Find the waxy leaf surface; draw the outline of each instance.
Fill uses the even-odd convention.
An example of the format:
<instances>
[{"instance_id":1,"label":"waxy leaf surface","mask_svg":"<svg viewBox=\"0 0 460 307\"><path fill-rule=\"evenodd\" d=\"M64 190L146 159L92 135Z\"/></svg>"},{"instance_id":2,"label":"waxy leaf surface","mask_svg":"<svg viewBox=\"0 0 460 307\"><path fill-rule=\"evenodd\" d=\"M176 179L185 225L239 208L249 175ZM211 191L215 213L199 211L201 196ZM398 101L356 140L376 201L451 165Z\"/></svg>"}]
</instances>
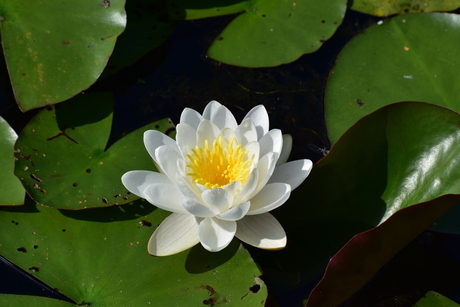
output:
<instances>
[{"instance_id":1,"label":"waxy leaf surface","mask_svg":"<svg viewBox=\"0 0 460 307\"><path fill-rule=\"evenodd\" d=\"M418 301L417 302L413 307L458 307L459 305L453 301L442 295L438 293L433 291L430 291L425 294L425 296Z\"/></svg>"},{"instance_id":2,"label":"waxy leaf surface","mask_svg":"<svg viewBox=\"0 0 460 307\"><path fill-rule=\"evenodd\" d=\"M351 5L351 9L364 13L379 16L387 16L395 14L418 13L424 13L436 11L449 11L460 7L460 1L456 0L419 0L417 1L409 0L354 0Z\"/></svg>"},{"instance_id":3,"label":"waxy leaf surface","mask_svg":"<svg viewBox=\"0 0 460 307\"><path fill-rule=\"evenodd\" d=\"M211 253L198 246L179 254L167 257L156 257L149 255L146 248L148 240L154 230L169 213L156 208L147 202L140 200L128 205L74 211L70 210L59 210L36 205L31 200L21 207L3 207L0 211L0 222L3 226L0 236L0 254L51 287L56 289L81 306L88 304L95 307L104 306L193 306L210 305L235 306L262 306L267 294L265 285L258 277L261 273L248 253L236 239L223 252ZM25 297L9 298L12 306L33 306L37 299L33 298L26 304L17 304L26 301ZM50 299L39 306L55 306L56 300Z\"/></svg>"},{"instance_id":4,"label":"waxy leaf surface","mask_svg":"<svg viewBox=\"0 0 460 307\"><path fill-rule=\"evenodd\" d=\"M452 68L460 65L458 54L460 47L460 15L444 13L431 13L429 14L408 14L383 21L381 25L375 24L353 39L342 51L337 58L336 66L332 70L328 79L325 97L325 115L329 138L332 144L357 120L385 105L400 101L422 101L445 106L460 112L458 87L460 78L460 71Z\"/></svg>"},{"instance_id":5,"label":"waxy leaf surface","mask_svg":"<svg viewBox=\"0 0 460 307\"><path fill-rule=\"evenodd\" d=\"M316 164L308 178L292 195L290 200L275 213L286 229L290 240L287 248L279 253L282 260L290 259L290 267L303 266L307 269L328 259L356 234L379 226L341 254L336 263L340 269L334 270L327 268L332 272L342 272L348 270L347 274L329 276L335 287L324 287L316 293L317 297L310 297L312 306L335 306L331 302L338 304L353 294L363 285L398 251L418 235L459 200L460 188L460 155L460 115L446 108L424 103L404 102L387 106L361 119L346 132L335 144L328 155ZM405 207L411 214L392 215ZM315 247L314 251L304 248L305 244ZM295 256L304 250L303 257ZM369 254L380 256L367 258ZM279 258L270 260L280 262ZM293 232L297 237L290 236ZM429 204L418 205L424 202Z\"/></svg>"},{"instance_id":6,"label":"waxy leaf surface","mask_svg":"<svg viewBox=\"0 0 460 307\"><path fill-rule=\"evenodd\" d=\"M147 130L154 129L164 132L173 133L174 127L168 118L149 124L122 138L107 148L112 122L112 106L113 100L111 94L84 94L63 103L40 111L26 126L20 134L16 147L19 151L15 154L18 159L15 166L15 173L21 180L27 192L35 201L46 206L67 209L77 209L108 206L127 203L139 197L128 192L121 182L121 176L126 172L132 170L156 170L152 159L143 145L143 133Z\"/></svg>"},{"instance_id":7,"label":"waxy leaf surface","mask_svg":"<svg viewBox=\"0 0 460 307\"><path fill-rule=\"evenodd\" d=\"M14 151L14 144L17 138L17 134L4 119L0 117L0 196L1 194L0 205L20 205L24 203L25 192L20 181L14 174L14 166L15 162Z\"/></svg>"},{"instance_id":8,"label":"waxy leaf surface","mask_svg":"<svg viewBox=\"0 0 460 307\"><path fill-rule=\"evenodd\" d=\"M48 1L23 0L19 1L0 1L1 31L3 50L15 96L20 108L24 111L46 105L63 101L72 97L88 87L96 81L104 68L109 57L112 52L118 35L124 30L126 23L126 16L124 10L125 0L98 1L90 0Z\"/></svg>"}]
</instances>

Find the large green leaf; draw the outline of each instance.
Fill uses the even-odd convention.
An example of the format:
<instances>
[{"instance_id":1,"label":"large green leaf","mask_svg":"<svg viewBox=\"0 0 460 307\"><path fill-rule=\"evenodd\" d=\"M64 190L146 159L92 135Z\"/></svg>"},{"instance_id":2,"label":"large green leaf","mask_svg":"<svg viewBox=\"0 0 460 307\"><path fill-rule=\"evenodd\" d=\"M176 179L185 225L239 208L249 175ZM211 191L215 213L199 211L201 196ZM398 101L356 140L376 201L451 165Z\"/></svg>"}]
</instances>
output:
<instances>
[{"instance_id":1,"label":"large green leaf","mask_svg":"<svg viewBox=\"0 0 460 307\"><path fill-rule=\"evenodd\" d=\"M415 307L458 307L459 305L453 301L442 295L438 293L433 291L430 291L426 293L424 297L419 300L414 306Z\"/></svg>"},{"instance_id":2,"label":"large green leaf","mask_svg":"<svg viewBox=\"0 0 460 307\"><path fill-rule=\"evenodd\" d=\"M184 0L168 0L169 8L169 15L174 19L181 19L192 20L238 13L242 12L251 7L253 0L216 0L212 1L204 0L196 0L192 1Z\"/></svg>"},{"instance_id":3,"label":"large green leaf","mask_svg":"<svg viewBox=\"0 0 460 307\"><path fill-rule=\"evenodd\" d=\"M393 255L420 233L459 200L458 196L446 199L446 194L460 194L460 133L460 115L445 108L425 103L406 102L389 105L363 118L348 130L335 144L328 155L316 164L308 178L293 194L290 200L275 213L277 217L286 228L290 239L287 248L272 257L266 262L282 263L285 270L308 270L317 264L329 259L349 240L358 233L374 228L386 220L391 226L372 233L368 238L340 257L339 265L347 268L357 264L359 270L349 270L348 280L342 279L334 289L322 288L323 297L314 302L342 301L357 290ZM411 209L411 214L393 218L393 214L404 208ZM412 205L431 201L431 206ZM379 257L365 258L370 254L379 254ZM341 298L333 290L342 291ZM391 244L391 236L398 244ZM325 300L324 295L328 295L330 300Z\"/></svg>"},{"instance_id":4,"label":"large green leaf","mask_svg":"<svg viewBox=\"0 0 460 307\"><path fill-rule=\"evenodd\" d=\"M304 54L313 52L319 49L326 40L330 38L341 23L346 9L346 0L330 0L327 5L316 0L285 1L271 0L254 0L238 4L238 10L244 5L245 12L237 16L217 38L208 50L208 55L214 59L231 65L254 67L263 67L276 66L294 61Z\"/></svg>"},{"instance_id":5,"label":"large green leaf","mask_svg":"<svg viewBox=\"0 0 460 307\"><path fill-rule=\"evenodd\" d=\"M111 94L99 94L80 95L59 105L42 110L28 123L21 133L16 144L18 160L15 167L15 174L21 179L26 190L31 197L39 203L47 206L68 209L76 209L107 206L126 203L138 197L128 192L121 182L121 176L126 172L134 169L145 170L155 170L152 160L148 153L143 145L143 133L147 130L154 129L169 133L175 130L170 120L166 119L149 124L124 137L107 148L112 122L112 106L113 100Z\"/></svg>"},{"instance_id":6,"label":"large green leaf","mask_svg":"<svg viewBox=\"0 0 460 307\"><path fill-rule=\"evenodd\" d=\"M460 112L459 93L460 71L452 68L460 64L458 53L460 46L460 16L446 13L432 13L428 14L413 14L395 17L380 24L372 26L349 43L338 56L336 65L330 73L325 96L325 115L329 138L333 144L355 121L387 104L400 101L423 101L445 106Z\"/></svg>"},{"instance_id":7,"label":"large green leaf","mask_svg":"<svg viewBox=\"0 0 460 307\"><path fill-rule=\"evenodd\" d=\"M24 201L25 192L18 178L13 173L15 160L14 153L14 144L17 138L16 133L4 119L0 117L0 196L1 194L0 205L21 205Z\"/></svg>"},{"instance_id":8,"label":"large green leaf","mask_svg":"<svg viewBox=\"0 0 460 307\"><path fill-rule=\"evenodd\" d=\"M449 11L460 7L460 1L456 0L417 0L419 1L408 0L354 0L351 5L351 9L364 13L379 16L387 16L395 14L416 13L439 11Z\"/></svg>"},{"instance_id":9,"label":"large green leaf","mask_svg":"<svg viewBox=\"0 0 460 307\"><path fill-rule=\"evenodd\" d=\"M82 91L94 83L101 73L114 47L117 37L123 30L126 24L126 18L124 10L125 0L98 1L90 0L50 1L22 0L21 2L1 0L0 7L2 46L16 99L23 111L66 100Z\"/></svg>"},{"instance_id":10,"label":"large green leaf","mask_svg":"<svg viewBox=\"0 0 460 307\"><path fill-rule=\"evenodd\" d=\"M225 306L258 306L263 305L267 292L265 285L258 277L261 273L247 252L236 239L224 251L217 253L208 252L200 245L176 255L165 257L154 257L148 254L146 246L149 238L156 227L169 213L158 209L146 202L140 200L134 203L125 205L76 211L58 210L34 205L31 201L20 207L3 207L0 211L0 222L2 226L0 253L12 262L81 305L88 303L95 307L102 306L197 306L218 304ZM39 306L54 306L55 300ZM32 298L29 304L22 305L34 306ZM23 302L25 298L17 298Z\"/></svg>"}]
</instances>

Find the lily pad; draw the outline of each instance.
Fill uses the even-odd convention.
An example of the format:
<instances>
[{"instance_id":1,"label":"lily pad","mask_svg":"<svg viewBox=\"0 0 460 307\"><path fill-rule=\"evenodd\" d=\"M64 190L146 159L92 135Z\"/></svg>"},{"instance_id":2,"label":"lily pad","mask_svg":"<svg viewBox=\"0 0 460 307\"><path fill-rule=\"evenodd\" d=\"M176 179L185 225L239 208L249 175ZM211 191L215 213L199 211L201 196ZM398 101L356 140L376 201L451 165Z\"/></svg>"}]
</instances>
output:
<instances>
[{"instance_id":1,"label":"lily pad","mask_svg":"<svg viewBox=\"0 0 460 307\"><path fill-rule=\"evenodd\" d=\"M16 146L19 151L15 154L18 159L15 166L15 173L20 179L29 195L38 203L51 207L70 209L77 209L108 206L123 204L138 198L127 190L121 183L121 176L126 172L133 169L146 170L156 170L151 158L143 145L143 132L152 129L170 133L174 132L174 127L169 119L165 119L149 124L122 138L107 148L112 122L112 109L113 99L111 94L96 93L80 95L59 105L42 110L29 122L20 134Z\"/></svg>"},{"instance_id":2,"label":"lily pad","mask_svg":"<svg viewBox=\"0 0 460 307\"><path fill-rule=\"evenodd\" d=\"M186 306L195 306L219 304L233 306L262 306L268 292L265 285L258 277L261 273L247 251L235 239L228 248L218 253L211 253L198 246L176 255L162 258L149 255L146 248L148 240L155 228L169 213L158 209L146 202L140 200L135 203L107 208L90 209L77 211L61 210L39 206L29 202L20 207L3 207L0 211L0 223L4 225L0 240L0 254L51 287L56 289L80 305L103 306L115 305L120 306L167 306L171 305ZM11 302L27 301L24 297L18 296L17 300L10 298ZM39 306L54 306L55 300L50 299L49 302ZM31 298L30 303L22 305L32 306L37 299ZM17 224L11 223L13 219Z\"/></svg>"},{"instance_id":3,"label":"lily pad","mask_svg":"<svg viewBox=\"0 0 460 307\"><path fill-rule=\"evenodd\" d=\"M415 307L458 307L459 305L453 301L442 295L438 293L433 291L430 291L426 293L424 297L419 300L414 306Z\"/></svg>"},{"instance_id":4,"label":"lily pad","mask_svg":"<svg viewBox=\"0 0 460 307\"><path fill-rule=\"evenodd\" d=\"M20 2L14 1L0 1L0 12L2 45L16 100L23 111L66 100L77 94L95 82L106 65L108 59L113 50L117 37L124 30L126 23L126 16L124 10L125 0L99 1L90 0L68 1L44 1L24 0Z\"/></svg>"},{"instance_id":5,"label":"lily pad","mask_svg":"<svg viewBox=\"0 0 460 307\"><path fill-rule=\"evenodd\" d=\"M450 11L460 7L460 2L457 0L419 0L417 1L407 0L354 0L351 5L351 9L364 13L379 16L387 16L395 14L418 13L424 13L436 11Z\"/></svg>"},{"instance_id":6,"label":"lily pad","mask_svg":"<svg viewBox=\"0 0 460 307\"><path fill-rule=\"evenodd\" d=\"M329 138L332 144L354 123L362 117L390 103L401 101L422 101L445 106L460 112L458 85L460 78L460 71L452 68L460 64L458 53L460 46L460 15L441 13L431 13L429 14L410 14L393 18L372 26L349 43L338 56L336 64L329 76L325 97L325 115Z\"/></svg>"},{"instance_id":7,"label":"lily pad","mask_svg":"<svg viewBox=\"0 0 460 307\"><path fill-rule=\"evenodd\" d=\"M207 52L210 57L218 61L233 65L252 67L270 67L292 62L304 54L313 52L319 49L325 41L331 37L341 23L346 10L346 0L332 0L326 5L315 0L286 1L268 0L256 0L243 3L245 12L237 16L216 39Z\"/></svg>"},{"instance_id":8,"label":"lily pad","mask_svg":"<svg viewBox=\"0 0 460 307\"><path fill-rule=\"evenodd\" d=\"M215 1L201 0L190 1L186 0L168 0L169 8L169 15L174 19L183 20L181 19L192 20L213 17L226 15L239 13L249 9L254 1L238 0L213 0Z\"/></svg>"},{"instance_id":9,"label":"lily pad","mask_svg":"<svg viewBox=\"0 0 460 307\"><path fill-rule=\"evenodd\" d=\"M24 201L25 192L20 181L13 173L15 160L14 153L14 144L17 138L17 134L4 119L0 117L0 193L1 197L0 201L0 205L22 205Z\"/></svg>"},{"instance_id":10,"label":"lily pad","mask_svg":"<svg viewBox=\"0 0 460 307\"><path fill-rule=\"evenodd\" d=\"M347 296L336 294L341 291L351 295L363 285L363 275L370 279L388 259L419 234L460 199L460 179L457 175L460 171L460 133L460 115L446 108L425 103L405 102L387 106L361 119L346 132L335 144L328 155L316 164L308 178L292 195L290 200L274 214L286 228L290 240L286 248L266 261L283 264L285 270L307 270L329 259L348 241L356 234L378 226L379 231L373 232L356 244L340 257L340 266L347 267L357 264L359 270L349 270L347 280L342 279L336 288L321 288L322 293L330 298L327 302L345 300ZM403 218L392 217L395 213L404 208L410 209L411 214L399 214ZM368 260L364 255L379 253L383 255ZM309 298L316 303L322 302L321 297ZM393 236L398 244L387 243ZM431 202L429 206L416 205L424 202ZM393 227L384 226L384 220Z\"/></svg>"}]
</instances>

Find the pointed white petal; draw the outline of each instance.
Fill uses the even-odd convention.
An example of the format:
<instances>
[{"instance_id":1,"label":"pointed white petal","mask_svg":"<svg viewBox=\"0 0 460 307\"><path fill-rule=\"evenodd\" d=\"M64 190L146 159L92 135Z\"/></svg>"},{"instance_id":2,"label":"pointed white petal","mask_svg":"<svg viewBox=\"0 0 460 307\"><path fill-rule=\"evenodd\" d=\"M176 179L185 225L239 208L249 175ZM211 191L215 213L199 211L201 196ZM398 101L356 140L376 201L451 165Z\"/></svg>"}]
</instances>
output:
<instances>
[{"instance_id":1,"label":"pointed white petal","mask_svg":"<svg viewBox=\"0 0 460 307\"><path fill-rule=\"evenodd\" d=\"M256 215L268 212L275 209L280 206L286 202L290 195L291 189L290 185L283 183L271 183L273 184L268 184L256 195L250 200L251 205L249 211L246 215Z\"/></svg>"},{"instance_id":2,"label":"pointed white petal","mask_svg":"<svg viewBox=\"0 0 460 307\"><path fill-rule=\"evenodd\" d=\"M214 210L219 212L223 212L229 209L233 203L233 195L229 193L225 190L221 188L216 188L212 189L208 189L203 192L201 196L206 205Z\"/></svg>"},{"instance_id":3,"label":"pointed white petal","mask_svg":"<svg viewBox=\"0 0 460 307\"><path fill-rule=\"evenodd\" d=\"M260 159L257 167L259 174L258 182L257 184L257 188L251 193L250 198L254 197L266 184L272 175L275 168L276 163L275 162L275 158L276 154L274 153L268 153Z\"/></svg>"},{"instance_id":4,"label":"pointed white petal","mask_svg":"<svg viewBox=\"0 0 460 307\"><path fill-rule=\"evenodd\" d=\"M212 148L213 143L217 136L219 135L220 131L219 129L215 124L208 120L203 120L198 127L197 132L197 146L204 149L205 147L205 140L207 140L210 148Z\"/></svg>"},{"instance_id":5,"label":"pointed white petal","mask_svg":"<svg viewBox=\"0 0 460 307\"><path fill-rule=\"evenodd\" d=\"M146 187L144 191L145 199L155 206L164 210L173 212L178 213L188 214L188 212L183 208L182 203L182 198L184 197L180 191L175 185L160 183L156 183L150 185Z\"/></svg>"},{"instance_id":6,"label":"pointed white petal","mask_svg":"<svg viewBox=\"0 0 460 307\"><path fill-rule=\"evenodd\" d=\"M247 119L243 120L241 124L236 128L235 133L238 139L239 143L243 145L243 146L248 143L253 142L258 140L257 135L256 126L255 128L254 124L250 118L245 118Z\"/></svg>"},{"instance_id":7,"label":"pointed white petal","mask_svg":"<svg viewBox=\"0 0 460 307\"><path fill-rule=\"evenodd\" d=\"M189 198L194 200L198 202L201 202L201 197L200 197L202 192L192 183L190 181L188 178L184 177L180 174L176 174L176 185L179 189L185 198Z\"/></svg>"},{"instance_id":8,"label":"pointed white petal","mask_svg":"<svg viewBox=\"0 0 460 307\"><path fill-rule=\"evenodd\" d=\"M217 125L221 130L225 128L229 128L233 130L237 129L237 123L235 118L231 112L225 106L221 105L211 116L211 121Z\"/></svg>"},{"instance_id":9,"label":"pointed white petal","mask_svg":"<svg viewBox=\"0 0 460 307\"><path fill-rule=\"evenodd\" d=\"M180 118L180 123L184 123L189 125L194 129L196 130L199 124L203 119L203 117L196 111L190 108L185 108L182 112Z\"/></svg>"},{"instance_id":10,"label":"pointed white petal","mask_svg":"<svg viewBox=\"0 0 460 307\"><path fill-rule=\"evenodd\" d=\"M242 185L241 181L237 180L239 181L234 181L222 187L222 189L223 189L235 197L241 190L242 189Z\"/></svg>"},{"instance_id":11,"label":"pointed white petal","mask_svg":"<svg viewBox=\"0 0 460 307\"><path fill-rule=\"evenodd\" d=\"M169 147L178 153L180 153L179 148L174 140L168 136L156 130L149 130L144 132L144 143L146 148L150 155L154 160L158 162L158 158L156 154L156 149L160 147L165 145Z\"/></svg>"},{"instance_id":12,"label":"pointed white petal","mask_svg":"<svg viewBox=\"0 0 460 307\"><path fill-rule=\"evenodd\" d=\"M273 250L281 249L285 247L287 242L286 235L282 226L270 213L265 213L260 215L246 216L242 219L236 222L237 224L237 231L235 235L241 240L253 246L264 249Z\"/></svg>"},{"instance_id":13,"label":"pointed white petal","mask_svg":"<svg viewBox=\"0 0 460 307\"><path fill-rule=\"evenodd\" d=\"M186 147L195 148L196 144L196 130L188 124L181 123L176 126L176 140L178 145L182 152L184 152L184 148Z\"/></svg>"},{"instance_id":14,"label":"pointed white petal","mask_svg":"<svg viewBox=\"0 0 460 307\"><path fill-rule=\"evenodd\" d=\"M253 169L253 170L250 174L245 184L235 199L233 205L237 205L241 203L246 202L253 194L253 193L257 187L259 179L259 173L258 169Z\"/></svg>"},{"instance_id":15,"label":"pointed white petal","mask_svg":"<svg viewBox=\"0 0 460 307\"><path fill-rule=\"evenodd\" d=\"M161 169L164 174L167 175L170 180L173 181L175 180L176 173L178 173L177 162L178 159L182 159L182 156L170 147L165 145L159 147L155 150L155 154L157 158L156 162Z\"/></svg>"},{"instance_id":16,"label":"pointed white petal","mask_svg":"<svg viewBox=\"0 0 460 307\"><path fill-rule=\"evenodd\" d=\"M222 220L231 221L235 221L239 220L244 217L247 213L250 207L250 202L244 202L238 206L230 209L225 212L220 214L215 217Z\"/></svg>"},{"instance_id":17,"label":"pointed white petal","mask_svg":"<svg viewBox=\"0 0 460 307\"><path fill-rule=\"evenodd\" d=\"M195 216L204 218L208 217L212 217L220 213L192 199L184 198L182 200L182 204L185 209L191 214Z\"/></svg>"},{"instance_id":18,"label":"pointed white petal","mask_svg":"<svg viewBox=\"0 0 460 307\"><path fill-rule=\"evenodd\" d=\"M259 142L255 141L247 144L244 146L242 151L249 151L247 155L247 158L252 160L255 166L256 165L257 165L259 158L260 149Z\"/></svg>"},{"instance_id":19,"label":"pointed white petal","mask_svg":"<svg viewBox=\"0 0 460 307\"><path fill-rule=\"evenodd\" d=\"M212 101L210 101L206 106L203 112L203 118L207 120L211 120L213 115L220 106L222 106L220 103L214 100Z\"/></svg>"},{"instance_id":20,"label":"pointed white petal","mask_svg":"<svg viewBox=\"0 0 460 307\"><path fill-rule=\"evenodd\" d=\"M235 234L236 230L236 222L232 221L228 221L220 220L216 218L205 218L199 225L198 233L200 241L204 248L210 251L216 252L221 250L228 246L232 240Z\"/></svg>"},{"instance_id":21,"label":"pointed white petal","mask_svg":"<svg viewBox=\"0 0 460 307\"><path fill-rule=\"evenodd\" d=\"M291 190L293 190L299 186L307 177L310 173L313 165L312 161L307 159L297 160L286 163L276 167L268 183L279 182L287 183L291 186Z\"/></svg>"},{"instance_id":22,"label":"pointed white petal","mask_svg":"<svg viewBox=\"0 0 460 307\"><path fill-rule=\"evenodd\" d=\"M286 163L288 159L292 149L292 136L288 134L284 134L283 137L283 144L280 156L276 164L277 166L282 164Z\"/></svg>"},{"instance_id":23,"label":"pointed white petal","mask_svg":"<svg viewBox=\"0 0 460 307\"><path fill-rule=\"evenodd\" d=\"M144 171L130 171L124 174L121 179L124 186L131 192L140 197L145 198L144 191L146 187L152 184L157 183L163 183L172 185L173 184L166 175L155 172L149 171Z\"/></svg>"},{"instance_id":24,"label":"pointed white petal","mask_svg":"<svg viewBox=\"0 0 460 307\"><path fill-rule=\"evenodd\" d=\"M272 152L276 153L278 158L280 156L283 144L283 139L281 131L278 129L272 129L267 133L259 140L260 146L260 156L264 156L266 154L270 152Z\"/></svg>"},{"instance_id":25,"label":"pointed white petal","mask_svg":"<svg viewBox=\"0 0 460 307\"><path fill-rule=\"evenodd\" d=\"M226 128L222 129L216 138L219 138L221 135L223 140L223 144L222 146L223 148L227 148L228 146L228 144L231 138L234 138L236 142L234 142L234 146L235 148L238 144L237 142L238 140L233 130L229 128Z\"/></svg>"},{"instance_id":26,"label":"pointed white petal","mask_svg":"<svg viewBox=\"0 0 460 307\"><path fill-rule=\"evenodd\" d=\"M176 254L194 246L199 243L198 225L193 215L173 213L164 220L155 231L148 242L148 252L153 255L158 256L166 256Z\"/></svg>"},{"instance_id":27,"label":"pointed white petal","mask_svg":"<svg viewBox=\"0 0 460 307\"><path fill-rule=\"evenodd\" d=\"M268 114L264 106L262 105L258 105L252 109L248 112L244 119L249 118L251 118L256 128L258 139L259 141L269 130L269 119Z\"/></svg>"}]
</instances>

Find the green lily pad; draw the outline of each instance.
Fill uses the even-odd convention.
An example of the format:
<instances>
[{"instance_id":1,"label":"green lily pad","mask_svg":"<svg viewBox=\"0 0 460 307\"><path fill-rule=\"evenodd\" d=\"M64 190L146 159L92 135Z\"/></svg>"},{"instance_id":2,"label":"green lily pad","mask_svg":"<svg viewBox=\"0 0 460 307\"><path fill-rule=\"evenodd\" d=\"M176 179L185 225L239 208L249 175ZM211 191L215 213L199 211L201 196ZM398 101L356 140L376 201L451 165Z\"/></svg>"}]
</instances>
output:
<instances>
[{"instance_id":1,"label":"green lily pad","mask_svg":"<svg viewBox=\"0 0 460 307\"><path fill-rule=\"evenodd\" d=\"M68 1L44 1L24 0L20 2L14 1L0 1L0 11L2 46L16 99L21 109L25 111L42 106L59 102L70 98L88 87L95 82L106 65L108 59L113 50L117 37L124 30L126 23L126 16L124 10L125 0L97 1L90 0Z\"/></svg>"},{"instance_id":2,"label":"green lily pad","mask_svg":"<svg viewBox=\"0 0 460 307\"><path fill-rule=\"evenodd\" d=\"M0 240L0 254L51 287L56 288L65 295L82 306L86 303L96 307L113 305L122 306L168 306L172 305L183 306L219 305L230 306L263 306L267 293L266 287L259 277L261 273L248 253L236 239L223 252L211 253L198 246L179 254L167 257L154 257L147 253L147 242L155 228L169 213L156 208L147 202L141 200L126 205L76 211L60 210L39 206L29 202L20 207L3 207L0 211L0 223L4 225ZM49 300L48 304L39 306L54 306L55 300Z\"/></svg>"},{"instance_id":3,"label":"green lily pad","mask_svg":"<svg viewBox=\"0 0 460 307\"><path fill-rule=\"evenodd\" d=\"M123 204L138 198L125 189L121 181L121 176L126 172L134 169L145 170L156 170L151 158L143 145L143 133L147 130L154 129L169 133L174 131L174 127L169 119L165 119L149 124L122 138L107 148L112 122L112 107L113 99L111 94L83 94L63 103L43 110L36 115L26 126L20 134L15 146L18 150L16 154L17 160L15 167L15 173L20 179L29 195L38 203L51 207L70 209L78 209Z\"/></svg>"},{"instance_id":4,"label":"green lily pad","mask_svg":"<svg viewBox=\"0 0 460 307\"><path fill-rule=\"evenodd\" d=\"M197 0L193 1L183 0L168 0L169 8L169 15L174 19L183 20L181 19L192 20L213 17L226 15L239 13L249 9L254 1L238 0L216 0L212 1L204 0Z\"/></svg>"},{"instance_id":5,"label":"green lily pad","mask_svg":"<svg viewBox=\"0 0 460 307\"><path fill-rule=\"evenodd\" d=\"M414 306L415 307L458 307L459 305L453 301L442 295L438 293L433 291L430 291L425 294L425 296L418 301L417 302Z\"/></svg>"},{"instance_id":6,"label":"green lily pad","mask_svg":"<svg viewBox=\"0 0 460 307\"><path fill-rule=\"evenodd\" d=\"M68 307L75 306L75 304L69 302L43 297L32 296L20 295L16 295L0 294L0 299L4 307L30 306L53 307Z\"/></svg>"},{"instance_id":7,"label":"green lily pad","mask_svg":"<svg viewBox=\"0 0 460 307\"><path fill-rule=\"evenodd\" d=\"M368 231L369 235L348 249L335 263L345 268L353 268L338 277L349 276L334 283L335 288L322 288L317 294L324 294L311 302L324 302L325 306L335 300L342 301L354 293L380 269L393 255L430 225L460 199L460 155L460 133L460 115L446 108L425 103L405 102L387 106L361 119L346 132L335 144L328 155L317 163L304 183L294 191L289 201L274 213L286 229L289 240L288 247L265 261L276 269L276 263L283 263L283 269L290 271L307 271L313 267L330 259L348 241L357 234L380 225L375 232ZM410 209L410 214L403 214L403 208ZM426 206L421 206L422 202L431 202ZM331 299L325 301L325 295ZM394 238L394 243L388 238Z\"/></svg>"},{"instance_id":8,"label":"green lily pad","mask_svg":"<svg viewBox=\"0 0 460 307\"><path fill-rule=\"evenodd\" d=\"M216 39L207 52L210 57L218 61L233 65L252 67L265 67L276 66L294 61L304 54L313 52L319 49L325 41L331 37L341 23L346 10L346 0L332 0L326 5L315 0L286 1L268 0L256 0L238 4L237 10L244 6L245 12L237 16Z\"/></svg>"},{"instance_id":9,"label":"green lily pad","mask_svg":"<svg viewBox=\"0 0 460 307\"><path fill-rule=\"evenodd\" d=\"M1 196L0 201L0 205L22 205L24 201L25 192L20 181L13 173L15 160L14 153L14 144L17 138L15 131L10 126L1 116L0 119L0 194Z\"/></svg>"},{"instance_id":10,"label":"green lily pad","mask_svg":"<svg viewBox=\"0 0 460 307\"><path fill-rule=\"evenodd\" d=\"M424 13L436 11L450 11L460 7L460 2L457 0L420 0L418 1L406 0L354 0L351 5L351 9L364 13L379 16L387 16L395 14L416 13Z\"/></svg>"},{"instance_id":11,"label":"green lily pad","mask_svg":"<svg viewBox=\"0 0 460 307\"><path fill-rule=\"evenodd\" d=\"M390 103L401 101L423 101L448 107L456 111L460 111L458 86L460 78L460 71L452 68L460 64L458 53L460 46L460 16L446 13L431 13L429 14L412 14L396 17L370 27L364 33L354 38L342 51L338 57L336 65L330 73L325 96L325 116L329 139L333 144L354 123L362 117Z\"/></svg>"}]
</instances>

